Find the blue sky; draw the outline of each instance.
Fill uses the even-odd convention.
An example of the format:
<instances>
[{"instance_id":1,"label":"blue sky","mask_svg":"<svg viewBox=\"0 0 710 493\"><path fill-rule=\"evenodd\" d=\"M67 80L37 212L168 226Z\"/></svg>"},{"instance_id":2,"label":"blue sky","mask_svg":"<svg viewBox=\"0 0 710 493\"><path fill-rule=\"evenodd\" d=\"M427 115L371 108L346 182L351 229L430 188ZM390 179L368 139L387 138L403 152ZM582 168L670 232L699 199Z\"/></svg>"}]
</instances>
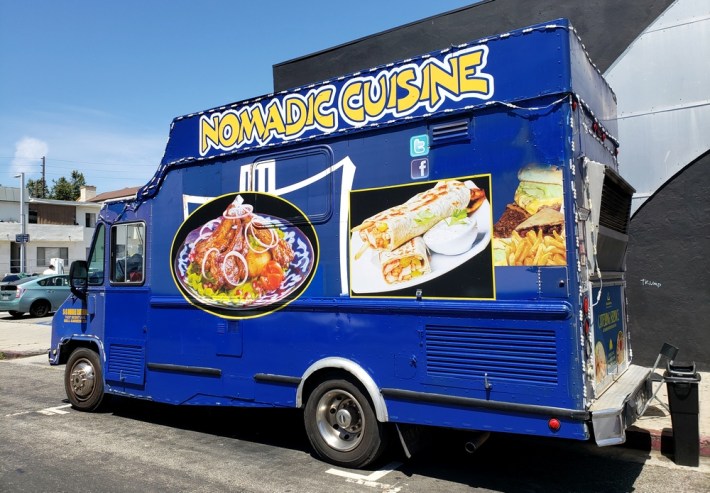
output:
<instances>
[{"instance_id":1,"label":"blue sky","mask_svg":"<svg viewBox=\"0 0 710 493\"><path fill-rule=\"evenodd\" d=\"M163 154L171 120L177 116L272 92L272 65L429 16L472 4L475 0L359 0L355 2L316 0L297 2L268 0L254 1L127 0L110 2L79 0L0 0L0 186L20 186L14 175L23 170L28 178L41 178L41 156L46 156L46 175L48 184L76 168L84 173L88 184L97 186L98 193L146 183L153 174Z\"/></svg>"}]
</instances>

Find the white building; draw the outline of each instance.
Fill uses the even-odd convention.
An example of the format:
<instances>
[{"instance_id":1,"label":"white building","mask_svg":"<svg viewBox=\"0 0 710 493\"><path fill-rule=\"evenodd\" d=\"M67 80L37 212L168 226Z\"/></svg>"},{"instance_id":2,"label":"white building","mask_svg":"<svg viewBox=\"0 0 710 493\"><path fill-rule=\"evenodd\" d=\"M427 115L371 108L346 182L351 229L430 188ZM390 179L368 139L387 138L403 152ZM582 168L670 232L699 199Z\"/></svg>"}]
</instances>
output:
<instances>
[{"instance_id":1,"label":"white building","mask_svg":"<svg viewBox=\"0 0 710 493\"><path fill-rule=\"evenodd\" d=\"M25 271L29 273L42 273L50 264L50 258L60 258L64 260L65 272L72 261L80 259L86 259L101 203L85 202L95 195L95 187L83 187L82 196L78 202L31 198L25 189L25 218L27 222L25 231L29 236L29 242L25 244ZM20 188L0 187L0 274L19 272L21 263L21 244L16 241L22 230L20 222Z\"/></svg>"}]
</instances>

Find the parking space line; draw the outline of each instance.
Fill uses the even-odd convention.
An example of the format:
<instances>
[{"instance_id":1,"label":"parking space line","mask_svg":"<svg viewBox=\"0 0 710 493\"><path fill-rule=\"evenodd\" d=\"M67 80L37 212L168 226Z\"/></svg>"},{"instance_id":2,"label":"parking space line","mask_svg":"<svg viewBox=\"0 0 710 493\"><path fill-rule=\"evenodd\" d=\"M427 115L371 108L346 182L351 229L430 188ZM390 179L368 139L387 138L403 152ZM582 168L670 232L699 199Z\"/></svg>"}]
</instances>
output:
<instances>
[{"instance_id":1,"label":"parking space line","mask_svg":"<svg viewBox=\"0 0 710 493\"><path fill-rule=\"evenodd\" d=\"M38 413L46 415L50 415L69 414L69 411L64 411L63 409L70 407L71 407L71 404L67 404L65 405L49 408L44 409L37 411Z\"/></svg>"},{"instance_id":2,"label":"parking space line","mask_svg":"<svg viewBox=\"0 0 710 493\"><path fill-rule=\"evenodd\" d=\"M383 468L373 472L367 476L360 474L350 472L332 468L325 471L326 473L345 478L365 482L375 482L379 480L402 465L402 463L394 461Z\"/></svg>"}]
</instances>

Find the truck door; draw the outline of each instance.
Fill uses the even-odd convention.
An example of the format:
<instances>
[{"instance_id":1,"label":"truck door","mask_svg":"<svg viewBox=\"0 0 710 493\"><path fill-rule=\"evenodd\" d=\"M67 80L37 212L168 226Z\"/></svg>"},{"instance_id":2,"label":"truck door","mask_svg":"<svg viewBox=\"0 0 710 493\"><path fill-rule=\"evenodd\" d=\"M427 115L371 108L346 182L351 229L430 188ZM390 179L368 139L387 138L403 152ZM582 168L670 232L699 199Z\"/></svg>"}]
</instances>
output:
<instances>
[{"instance_id":1,"label":"truck door","mask_svg":"<svg viewBox=\"0 0 710 493\"><path fill-rule=\"evenodd\" d=\"M108 241L108 282L103 300L96 301L105 303L103 308L105 321L104 348L106 355L105 379L112 386L143 385L145 381L145 365L147 320L149 297L149 288L146 282L146 270L145 259L146 247L145 236L146 226L142 221L111 224Z\"/></svg>"}]
</instances>

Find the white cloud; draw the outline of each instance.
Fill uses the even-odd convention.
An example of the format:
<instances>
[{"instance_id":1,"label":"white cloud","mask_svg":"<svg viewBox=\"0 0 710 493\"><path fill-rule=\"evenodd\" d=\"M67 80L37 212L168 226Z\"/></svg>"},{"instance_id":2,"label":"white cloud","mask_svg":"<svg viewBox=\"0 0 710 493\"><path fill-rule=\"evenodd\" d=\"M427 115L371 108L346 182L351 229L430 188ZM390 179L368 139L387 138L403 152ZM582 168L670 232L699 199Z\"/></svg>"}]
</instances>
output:
<instances>
[{"instance_id":1,"label":"white cloud","mask_svg":"<svg viewBox=\"0 0 710 493\"><path fill-rule=\"evenodd\" d=\"M87 183L96 186L99 193L131 186L140 186L148 182L158 167L167 139L169 126L151 127L141 120L126 122L101 112L78 108L60 108L65 111L44 111L13 117L9 115L0 115L0 156L11 156L8 174L1 178L3 184L13 183L12 176L22 171L26 173L26 179L41 179L41 158L46 155L46 183L51 188L54 180L62 176L68 177L74 168L83 173Z\"/></svg>"},{"instance_id":2,"label":"white cloud","mask_svg":"<svg viewBox=\"0 0 710 493\"><path fill-rule=\"evenodd\" d=\"M36 173L42 157L47 155L49 148L48 144L42 140L31 137L24 137L15 143L15 151L11 166L13 174L24 172L27 174Z\"/></svg>"}]
</instances>

